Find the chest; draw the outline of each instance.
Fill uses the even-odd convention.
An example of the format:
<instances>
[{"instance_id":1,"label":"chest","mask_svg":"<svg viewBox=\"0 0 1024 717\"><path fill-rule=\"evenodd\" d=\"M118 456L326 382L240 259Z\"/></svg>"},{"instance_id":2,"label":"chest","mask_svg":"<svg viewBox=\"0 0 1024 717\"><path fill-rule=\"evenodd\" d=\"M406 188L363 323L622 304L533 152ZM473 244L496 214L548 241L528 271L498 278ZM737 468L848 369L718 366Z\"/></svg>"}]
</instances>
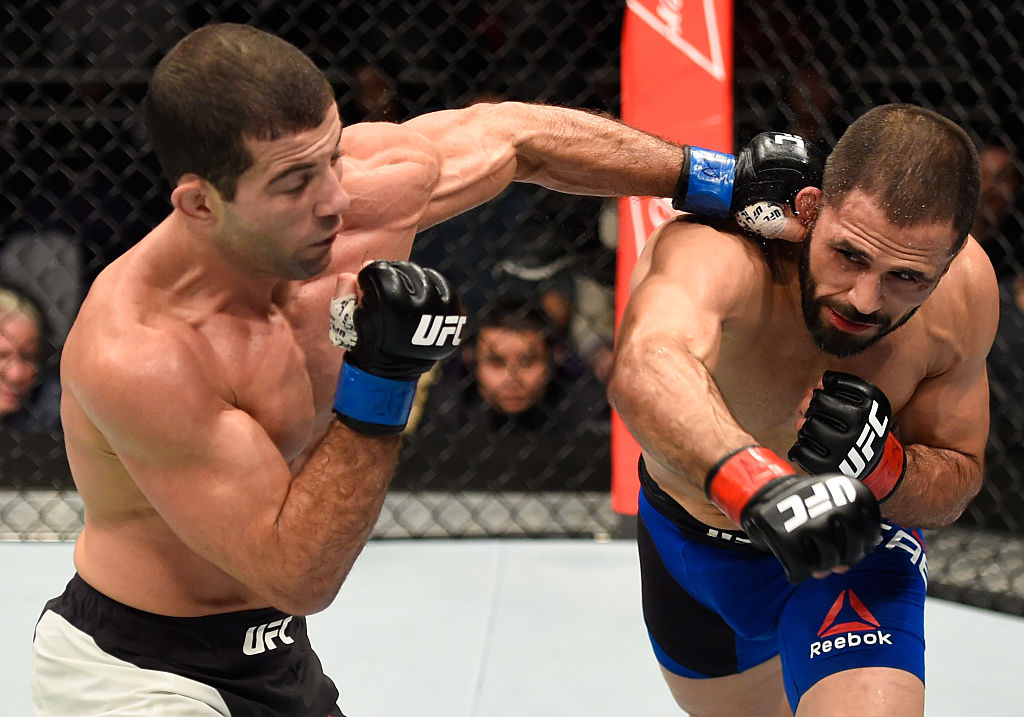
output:
<instances>
[{"instance_id":1,"label":"chest","mask_svg":"<svg viewBox=\"0 0 1024 717\"><path fill-rule=\"evenodd\" d=\"M848 372L873 383L885 392L895 414L907 404L917 386L928 373L929 359L927 340L917 328L909 324L856 356L840 359L822 352L812 341L802 324L790 322L795 329L777 330L767 327L739 341L724 339L721 353L713 375L727 405L738 422L761 442L777 451L786 451L794 440L802 415L825 370Z\"/></svg>"},{"instance_id":2,"label":"chest","mask_svg":"<svg viewBox=\"0 0 1024 717\"><path fill-rule=\"evenodd\" d=\"M330 420L334 390L343 352L328 341L328 307L330 290L312 287L286 299L267 316L258 319L228 320L212 331L214 338L210 342L222 373L230 402L256 420L289 462L297 458L325 432Z\"/></svg>"}]
</instances>

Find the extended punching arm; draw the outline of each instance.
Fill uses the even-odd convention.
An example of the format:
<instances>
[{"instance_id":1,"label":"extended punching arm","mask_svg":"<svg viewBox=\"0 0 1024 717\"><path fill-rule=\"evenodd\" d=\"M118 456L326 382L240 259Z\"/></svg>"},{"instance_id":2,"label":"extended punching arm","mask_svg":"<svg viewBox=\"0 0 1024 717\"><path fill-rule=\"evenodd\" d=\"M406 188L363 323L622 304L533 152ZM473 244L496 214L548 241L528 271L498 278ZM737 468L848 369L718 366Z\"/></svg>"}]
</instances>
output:
<instances>
[{"instance_id":1,"label":"extended punching arm","mask_svg":"<svg viewBox=\"0 0 1024 717\"><path fill-rule=\"evenodd\" d=\"M772 205L790 204L796 212L794 201L797 193L805 187L821 185L825 159L819 148L796 135L776 132L766 132L757 135L735 156L696 147L686 147L684 162L672 203L676 209L712 217L734 216L743 227L769 237L775 236L784 223L782 210Z\"/></svg>"}]
</instances>

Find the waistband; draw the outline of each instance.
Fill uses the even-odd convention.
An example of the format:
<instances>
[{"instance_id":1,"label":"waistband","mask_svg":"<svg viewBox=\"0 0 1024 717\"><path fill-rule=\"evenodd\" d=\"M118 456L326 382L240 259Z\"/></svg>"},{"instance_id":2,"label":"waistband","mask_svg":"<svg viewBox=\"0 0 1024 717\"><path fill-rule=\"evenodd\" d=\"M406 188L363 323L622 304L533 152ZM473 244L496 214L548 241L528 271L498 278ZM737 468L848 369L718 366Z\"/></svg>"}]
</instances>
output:
<instances>
[{"instance_id":1,"label":"waistband","mask_svg":"<svg viewBox=\"0 0 1024 717\"><path fill-rule=\"evenodd\" d=\"M308 640L305 617L289 615L271 607L196 617L174 617L152 614L120 603L97 591L76 574L62 595L48 602L45 609L64 617L74 627L90 635L101 651L142 668L169 672L203 683L217 690L232 713L254 717L314 717L341 712L335 708L339 690L323 673L322 667Z\"/></svg>"},{"instance_id":2,"label":"waistband","mask_svg":"<svg viewBox=\"0 0 1024 717\"><path fill-rule=\"evenodd\" d=\"M150 613L122 604L101 593L75 573L62 595L49 601L44 608L59 614L76 627L92 636L105 651L138 664L152 658L159 668L167 669L168 663L176 663L212 673L254 673L285 666L299 659L308 645L305 618L292 616L274 608L266 608L195 617L173 617Z\"/></svg>"},{"instance_id":3,"label":"waistband","mask_svg":"<svg viewBox=\"0 0 1024 717\"><path fill-rule=\"evenodd\" d=\"M642 455L638 463L638 471L641 487L647 500L655 510L676 526L683 535L694 540L717 547L750 554L765 554L752 544L746 533L740 530L727 530L710 526L700 521L690 514L658 485L647 469Z\"/></svg>"}]
</instances>

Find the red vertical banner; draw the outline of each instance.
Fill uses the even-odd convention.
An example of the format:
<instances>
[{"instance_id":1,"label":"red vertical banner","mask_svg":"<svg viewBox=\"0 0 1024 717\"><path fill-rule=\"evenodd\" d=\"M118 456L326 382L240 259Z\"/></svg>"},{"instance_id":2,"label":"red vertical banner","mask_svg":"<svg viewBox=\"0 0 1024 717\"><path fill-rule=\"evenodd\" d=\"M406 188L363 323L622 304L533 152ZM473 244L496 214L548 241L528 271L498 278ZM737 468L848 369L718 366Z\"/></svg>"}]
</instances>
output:
<instances>
[{"instance_id":1,"label":"red vertical banner","mask_svg":"<svg viewBox=\"0 0 1024 717\"><path fill-rule=\"evenodd\" d=\"M622 119L627 123L670 140L731 153L732 147L732 0L627 0L621 54ZM646 240L655 227L676 213L666 198L632 197L620 199L616 294L616 313L619 320L629 296L629 276ZM635 514L639 489L636 469L639 447L618 415L612 412L612 508L620 514Z\"/></svg>"}]
</instances>

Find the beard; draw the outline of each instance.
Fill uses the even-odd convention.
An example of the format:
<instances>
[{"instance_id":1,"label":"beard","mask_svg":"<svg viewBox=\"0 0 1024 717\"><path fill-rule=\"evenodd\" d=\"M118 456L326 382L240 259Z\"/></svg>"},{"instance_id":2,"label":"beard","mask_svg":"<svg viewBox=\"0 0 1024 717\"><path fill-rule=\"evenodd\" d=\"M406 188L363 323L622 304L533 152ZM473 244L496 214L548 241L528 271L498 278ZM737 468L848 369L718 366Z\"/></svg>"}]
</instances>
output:
<instances>
[{"instance_id":1,"label":"beard","mask_svg":"<svg viewBox=\"0 0 1024 717\"><path fill-rule=\"evenodd\" d=\"M814 228L812 223L803 241L798 265L802 313L807 328L815 344L823 351L838 358L847 358L862 352L904 324L914 315L919 307L915 307L896 320L879 312L864 314L848 304L844 304L829 298L816 298L817 284L811 275L809 263L810 249ZM823 315L826 307L851 322L876 326L875 332L866 337L840 330L826 320Z\"/></svg>"}]
</instances>

